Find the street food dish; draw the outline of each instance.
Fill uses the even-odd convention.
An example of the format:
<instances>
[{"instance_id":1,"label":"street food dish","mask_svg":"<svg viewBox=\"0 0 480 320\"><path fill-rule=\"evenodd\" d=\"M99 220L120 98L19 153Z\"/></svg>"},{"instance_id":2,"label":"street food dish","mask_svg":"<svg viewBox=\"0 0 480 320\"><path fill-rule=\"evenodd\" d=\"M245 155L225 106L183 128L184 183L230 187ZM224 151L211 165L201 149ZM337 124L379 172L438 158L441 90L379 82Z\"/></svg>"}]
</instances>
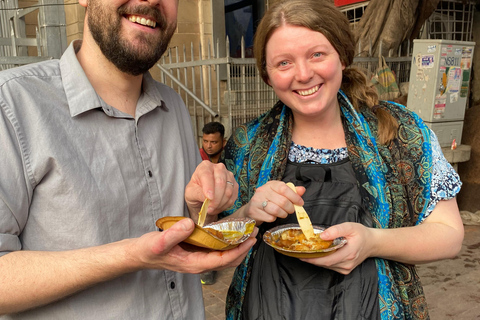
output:
<instances>
[{"instance_id":1,"label":"street food dish","mask_svg":"<svg viewBox=\"0 0 480 320\"><path fill-rule=\"evenodd\" d=\"M307 239L302 230L294 229L288 229L283 231L280 235L279 239L276 241L276 245L284 249L298 251L304 251L321 250L326 249L332 245L333 241L331 240L326 241L321 239L318 234L315 234L311 237Z\"/></svg>"},{"instance_id":2,"label":"street food dish","mask_svg":"<svg viewBox=\"0 0 480 320\"><path fill-rule=\"evenodd\" d=\"M299 258L314 258L329 255L345 245L347 241L345 238L338 238L332 241L324 241L318 236L326 228L314 225L315 237L307 240L300 228L298 224L288 224L273 228L266 232L263 237L264 242L268 244L278 252L288 256Z\"/></svg>"},{"instance_id":3,"label":"street food dish","mask_svg":"<svg viewBox=\"0 0 480 320\"><path fill-rule=\"evenodd\" d=\"M195 225L195 229L193 232L184 242L200 247L215 250L228 250L234 248L247 239L253 231L255 226L255 222L253 219L245 218L238 218L234 219L226 219L211 223L202 227ZM181 219L185 219L187 217L164 217L156 221L156 225L161 231L166 230Z\"/></svg>"}]
</instances>

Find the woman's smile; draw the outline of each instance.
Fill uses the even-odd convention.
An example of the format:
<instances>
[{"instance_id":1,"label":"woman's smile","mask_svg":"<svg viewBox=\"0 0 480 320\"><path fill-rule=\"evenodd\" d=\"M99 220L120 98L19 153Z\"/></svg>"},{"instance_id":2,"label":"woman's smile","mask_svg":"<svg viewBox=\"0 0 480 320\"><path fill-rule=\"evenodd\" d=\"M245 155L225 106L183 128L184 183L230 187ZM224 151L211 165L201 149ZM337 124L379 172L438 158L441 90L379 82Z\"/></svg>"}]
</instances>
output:
<instances>
[{"instance_id":1,"label":"woman's smile","mask_svg":"<svg viewBox=\"0 0 480 320\"><path fill-rule=\"evenodd\" d=\"M309 89L299 90L298 89L294 91L297 92L299 95L304 96L308 96L312 95L318 91L320 87L320 85L317 85Z\"/></svg>"}]
</instances>

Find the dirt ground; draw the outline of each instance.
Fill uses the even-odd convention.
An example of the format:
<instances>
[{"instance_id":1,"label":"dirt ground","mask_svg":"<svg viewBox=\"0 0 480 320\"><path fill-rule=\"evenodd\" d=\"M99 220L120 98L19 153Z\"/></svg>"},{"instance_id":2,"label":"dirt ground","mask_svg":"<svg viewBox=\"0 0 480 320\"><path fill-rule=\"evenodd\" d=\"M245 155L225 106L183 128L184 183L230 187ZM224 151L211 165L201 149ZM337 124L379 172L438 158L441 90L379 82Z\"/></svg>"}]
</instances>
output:
<instances>
[{"instance_id":1,"label":"dirt ground","mask_svg":"<svg viewBox=\"0 0 480 320\"><path fill-rule=\"evenodd\" d=\"M430 318L433 320L467 320L480 319L480 226L465 226L465 237L463 243L462 250L456 258L449 260L444 260L418 266L418 271L423 284L430 312Z\"/></svg>"}]
</instances>

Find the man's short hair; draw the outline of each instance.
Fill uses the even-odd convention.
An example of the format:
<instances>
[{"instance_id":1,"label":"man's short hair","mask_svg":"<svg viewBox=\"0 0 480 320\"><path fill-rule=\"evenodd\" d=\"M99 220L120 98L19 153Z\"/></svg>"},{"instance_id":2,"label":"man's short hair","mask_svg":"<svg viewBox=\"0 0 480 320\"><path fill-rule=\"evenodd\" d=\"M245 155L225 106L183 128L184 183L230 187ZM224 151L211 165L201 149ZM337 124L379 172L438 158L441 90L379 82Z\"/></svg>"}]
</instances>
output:
<instances>
[{"instance_id":1,"label":"man's short hair","mask_svg":"<svg viewBox=\"0 0 480 320\"><path fill-rule=\"evenodd\" d=\"M219 132L222 138L223 138L225 133L225 129L222 123L218 122L212 122L205 124L205 125L202 130L203 133L206 134L213 134Z\"/></svg>"}]
</instances>

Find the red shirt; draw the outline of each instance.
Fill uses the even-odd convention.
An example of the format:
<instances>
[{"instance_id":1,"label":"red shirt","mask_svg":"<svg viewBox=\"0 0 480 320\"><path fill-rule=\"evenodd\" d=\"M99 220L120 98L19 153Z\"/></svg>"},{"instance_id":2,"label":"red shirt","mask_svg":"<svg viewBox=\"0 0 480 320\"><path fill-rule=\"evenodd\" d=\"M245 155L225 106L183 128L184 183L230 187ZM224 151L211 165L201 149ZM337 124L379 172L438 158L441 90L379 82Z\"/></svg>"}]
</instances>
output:
<instances>
[{"instance_id":1,"label":"red shirt","mask_svg":"<svg viewBox=\"0 0 480 320\"><path fill-rule=\"evenodd\" d=\"M203 148L198 149L200 150L200 152L202 160L210 160L209 156L206 153L203 149Z\"/></svg>"}]
</instances>

